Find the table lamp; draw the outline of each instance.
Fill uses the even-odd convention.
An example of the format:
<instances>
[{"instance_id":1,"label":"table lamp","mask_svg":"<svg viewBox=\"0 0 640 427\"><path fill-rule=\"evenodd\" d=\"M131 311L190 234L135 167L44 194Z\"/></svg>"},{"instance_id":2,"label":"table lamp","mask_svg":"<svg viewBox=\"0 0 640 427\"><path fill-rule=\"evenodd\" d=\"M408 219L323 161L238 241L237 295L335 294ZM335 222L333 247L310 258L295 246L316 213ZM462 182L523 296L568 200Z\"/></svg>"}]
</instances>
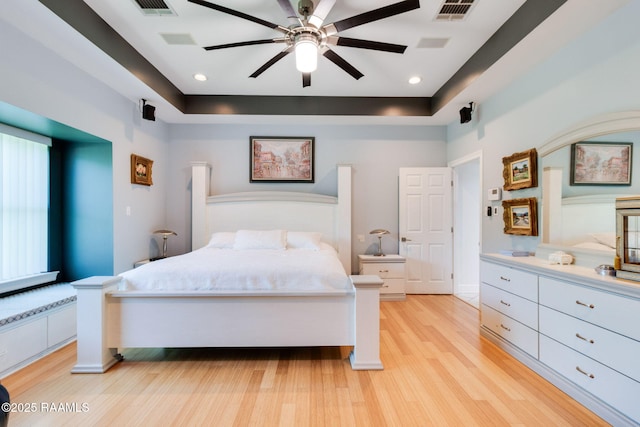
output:
<instances>
[{"instance_id":1,"label":"table lamp","mask_svg":"<svg viewBox=\"0 0 640 427\"><path fill-rule=\"evenodd\" d=\"M378 252L373 256L384 256L383 252L382 251L381 240L383 235L391 233L387 230L381 229L375 229L370 232L370 234L374 235L378 235L377 236L379 240L378 245Z\"/></svg>"},{"instance_id":2,"label":"table lamp","mask_svg":"<svg viewBox=\"0 0 640 427\"><path fill-rule=\"evenodd\" d=\"M159 258L166 258L167 256L167 240L170 235L174 235L176 236L178 235L174 231L164 229L158 230L157 230L152 233L162 235L163 239L163 245L162 256Z\"/></svg>"}]
</instances>

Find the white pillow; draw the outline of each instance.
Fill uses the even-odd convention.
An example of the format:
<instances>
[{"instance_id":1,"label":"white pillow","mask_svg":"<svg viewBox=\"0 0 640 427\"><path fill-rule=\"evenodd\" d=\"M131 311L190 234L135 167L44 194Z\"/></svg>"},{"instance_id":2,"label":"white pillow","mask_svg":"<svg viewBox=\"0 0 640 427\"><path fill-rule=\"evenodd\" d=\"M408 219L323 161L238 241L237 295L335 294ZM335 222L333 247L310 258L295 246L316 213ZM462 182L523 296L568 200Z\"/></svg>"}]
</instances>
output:
<instances>
[{"instance_id":1,"label":"white pillow","mask_svg":"<svg viewBox=\"0 0 640 427\"><path fill-rule=\"evenodd\" d=\"M212 235L207 247L225 249L230 249L234 247L235 238L236 232L216 232L212 234Z\"/></svg>"},{"instance_id":2,"label":"white pillow","mask_svg":"<svg viewBox=\"0 0 640 427\"><path fill-rule=\"evenodd\" d=\"M607 246L611 248L616 249L616 236L615 232L611 232L609 233L603 232L605 233L591 233L590 235L599 243Z\"/></svg>"},{"instance_id":3,"label":"white pillow","mask_svg":"<svg viewBox=\"0 0 640 427\"><path fill-rule=\"evenodd\" d=\"M286 231L282 230L238 230L236 233L235 240L233 248L237 250L250 249L265 249L282 250L286 249Z\"/></svg>"},{"instance_id":4,"label":"white pillow","mask_svg":"<svg viewBox=\"0 0 640 427\"><path fill-rule=\"evenodd\" d=\"M287 231L287 248L298 249L306 249L319 250L322 236L321 232L303 232Z\"/></svg>"}]
</instances>

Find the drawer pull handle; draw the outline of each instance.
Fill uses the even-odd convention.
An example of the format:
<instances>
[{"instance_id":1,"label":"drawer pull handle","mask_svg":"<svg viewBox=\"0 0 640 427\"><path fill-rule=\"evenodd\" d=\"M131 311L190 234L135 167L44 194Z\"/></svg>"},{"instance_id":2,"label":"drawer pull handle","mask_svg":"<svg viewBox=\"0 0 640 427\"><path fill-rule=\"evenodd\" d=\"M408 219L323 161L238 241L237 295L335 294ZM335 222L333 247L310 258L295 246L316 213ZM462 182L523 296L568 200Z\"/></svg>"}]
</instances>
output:
<instances>
[{"instance_id":1,"label":"drawer pull handle","mask_svg":"<svg viewBox=\"0 0 640 427\"><path fill-rule=\"evenodd\" d=\"M500 300L500 303L509 307L511 306L511 304L506 302L502 300Z\"/></svg>"},{"instance_id":2,"label":"drawer pull handle","mask_svg":"<svg viewBox=\"0 0 640 427\"><path fill-rule=\"evenodd\" d=\"M379 273L387 273L390 271L388 270L379 270Z\"/></svg>"},{"instance_id":3,"label":"drawer pull handle","mask_svg":"<svg viewBox=\"0 0 640 427\"><path fill-rule=\"evenodd\" d=\"M588 339L582 336L578 333L576 333L576 337L582 340L589 342L590 344L594 344L595 343L594 340L590 339Z\"/></svg>"},{"instance_id":4,"label":"drawer pull handle","mask_svg":"<svg viewBox=\"0 0 640 427\"><path fill-rule=\"evenodd\" d=\"M507 327L502 324L500 324L500 327L504 329L505 329L505 330L510 332L511 330L511 329Z\"/></svg>"},{"instance_id":5,"label":"drawer pull handle","mask_svg":"<svg viewBox=\"0 0 640 427\"><path fill-rule=\"evenodd\" d=\"M510 279L502 276L500 276L500 279L507 282L510 282Z\"/></svg>"},{"instance_id":6,"label":"drawer pull handle","mask_svg":"<svg viewBox=\"0 0 640 427\"><path fill-rule=\"evenodd\" d=\"M576 300L576 304L581 305L587 307L591 309L595 308L596 307L592 304L587 304L582 302L578 300Z\"/></svg>"},{"instance_id":7,"label":"drawer pull handle","mask_svg":"<svg viewBox=\"0 0 640 427\"><path fill-rule=\"evenodd\" d=\"M582 374L592 379L593 379L596 377L592 374L588 373L583 370L578 366L576 366L576 370Z\"/></svg>"}]
</instances>

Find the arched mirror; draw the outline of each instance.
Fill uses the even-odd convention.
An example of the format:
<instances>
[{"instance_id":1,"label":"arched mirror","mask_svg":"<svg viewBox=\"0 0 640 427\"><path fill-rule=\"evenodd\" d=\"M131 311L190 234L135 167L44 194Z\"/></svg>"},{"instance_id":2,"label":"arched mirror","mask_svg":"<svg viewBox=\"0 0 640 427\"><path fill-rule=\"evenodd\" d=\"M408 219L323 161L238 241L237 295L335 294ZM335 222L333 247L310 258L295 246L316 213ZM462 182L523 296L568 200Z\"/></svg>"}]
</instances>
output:
<instances>
[{"instance_id":1,"label":"arched mirror","mask_svg":"<svg viewBox=\"0 0 640 427\"><path fill-rule=\"evenodd\" d=\"M640 111L627 111L599 116L575 126L551 139L538 149L542 171L542 200L541 243L538 248L538 256L545 258L550 253L561 250L574 256L576 264L592 267L604 263L611 264L615 255L615 199L621 196L640 195ZM572 144L580 142L634 143L639 142L637 146L632 145L630 185L604 185L600 184L572 185L570 176L572 171Z\"/></svg>"}]
</instances>

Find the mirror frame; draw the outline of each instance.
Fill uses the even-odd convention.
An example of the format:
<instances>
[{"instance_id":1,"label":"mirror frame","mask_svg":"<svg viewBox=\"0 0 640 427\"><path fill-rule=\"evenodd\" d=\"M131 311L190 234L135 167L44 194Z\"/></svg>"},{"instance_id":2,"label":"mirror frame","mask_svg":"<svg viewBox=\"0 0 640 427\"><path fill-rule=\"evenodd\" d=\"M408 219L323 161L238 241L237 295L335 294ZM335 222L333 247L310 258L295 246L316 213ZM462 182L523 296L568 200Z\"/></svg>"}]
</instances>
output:
<instances>
[{"instance_id":1,"label":"mirror frame","mask_svg":"<svg viewBox=\"0 0 640 427\"><path fill-rule=\"evenodd\" d=\"M540 157L547 155L559 149L577 142L601 136L608 134L615 133L640 130L640 110L630 110L621 112L611 113L600 115L579 123L565 131L556 135L549 140L538 149L538 153Z\"/></svg>"},{"instance_id":2,"label":"mirror frame","mask_svg":"<svg viewBox=\"0 0 640 427\"><path fill-rule=\"evenodd\" d=\"M538 149L538 153L541 158L573 143L613 133L640 131L640 110L630 110L599 115L578 123L551 138ZM562 173L554 168L544 168L543 173L542 196L542 223L540 239L536 255L545 258L549 253L559 250L569 250L559 245L553 245L549 244L550 217L549 212L554 204L559 202L558 197L562 196L558 191L550 186L550 182L558 180L557 175L553 178L551 174ZM596 251L586 251L581 255L580 260L576 259L576 263L592 265L604 262ZM570 251L576 252L575 248Z\"/></svg>"}]
</instances>

